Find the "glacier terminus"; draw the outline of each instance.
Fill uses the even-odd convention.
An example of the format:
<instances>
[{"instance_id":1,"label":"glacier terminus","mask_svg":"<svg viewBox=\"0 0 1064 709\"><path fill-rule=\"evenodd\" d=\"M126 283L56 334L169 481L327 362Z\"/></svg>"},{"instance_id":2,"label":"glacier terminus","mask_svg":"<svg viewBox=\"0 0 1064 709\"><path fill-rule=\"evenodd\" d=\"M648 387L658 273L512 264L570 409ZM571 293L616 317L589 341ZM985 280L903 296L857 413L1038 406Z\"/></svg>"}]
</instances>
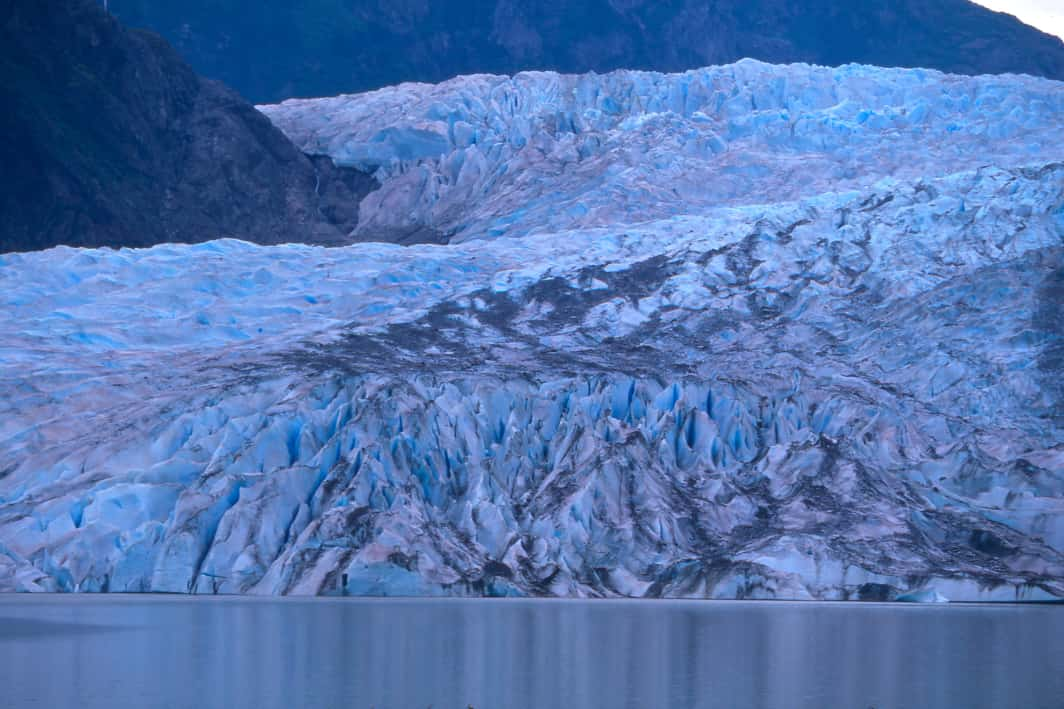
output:
<instances>
[{"instance_id":1,"label":"glacier terminus","mask_svg":"<svg viewBox=\"0 0 1064 709\"><path fill-rule=\"evenodd\" d=\"M259 108L305 152L372 173L382 186L363 200L351 246L259 246L231 239L139 249L54 249L0 259L0 591L837 599L1049 600L1064 596L1064 83L1018 75L962 77L927 70L744 62L672 75L651 73L479 75ZM438 242L405 247L373 242L376 234L399 230Z\"/></svg>"}]
</instances>

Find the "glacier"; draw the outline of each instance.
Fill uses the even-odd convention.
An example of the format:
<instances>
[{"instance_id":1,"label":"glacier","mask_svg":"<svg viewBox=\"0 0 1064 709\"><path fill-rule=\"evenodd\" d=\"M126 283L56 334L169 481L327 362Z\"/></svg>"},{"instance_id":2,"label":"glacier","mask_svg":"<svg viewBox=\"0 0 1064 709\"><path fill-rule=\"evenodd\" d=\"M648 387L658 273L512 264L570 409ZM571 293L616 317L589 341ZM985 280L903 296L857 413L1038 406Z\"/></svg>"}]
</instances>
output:
<instances>
[{"instance_id":1,"label":"glacier","mask_svg":"<svg viewBox=\"0 0 1064 709\"><path fill-rule=\"evenodd\" d=\"M1064 597L1064 108L1064 84L1025 76L961 77L919 70L742 63L678 74L474 76L260 108L307 152L374 172L383 187L362 201L355 240L371 239L376 229L427 229L448 235L448 245L257 246L234 240L122 250L64 248L0 257L0 590L290 594L632 596L712 598L1038 600Z\"/></svg>"},{"instance_id":2,"label":"glacier","mask_svg":"<svg viewBox=\"0 0 1064 709\"><path fill-rule=\"evenodd\" d=\"M405 84L362 95L290 101L260 108L307 153L331 156L339 164L374 172L385 186L362 203L356 236L428 226L457 241L633 223L739 205L786 201L870 185L883 178L917 181L993 164L1014 166L1060 158L1058 129L1064 105L1058 82L1019 76L969 78L922 70L873 69L853 64L835 69L798 65L778 67L746 59L736 64L670 75L630 71L572 76L533 72L507 77L485 75L459 78L439 85Z\"/></svg>"}]
</instances>

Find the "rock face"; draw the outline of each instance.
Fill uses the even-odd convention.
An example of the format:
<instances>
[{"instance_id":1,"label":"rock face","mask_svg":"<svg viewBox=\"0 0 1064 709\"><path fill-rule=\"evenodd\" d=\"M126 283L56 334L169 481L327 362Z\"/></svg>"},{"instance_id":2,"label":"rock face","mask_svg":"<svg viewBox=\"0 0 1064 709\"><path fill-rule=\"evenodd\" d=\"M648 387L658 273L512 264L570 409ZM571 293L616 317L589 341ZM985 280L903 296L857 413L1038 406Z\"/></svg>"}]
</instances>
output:
<instances>
[{"instance_id":1,"label":"rock face","mask_svg":"<svg viewBox=\"0 0 1064 709\"><path fill-rule=\"evenodd\" d=\"M342 177L330 164L318 169L249 104L221 84L199 78L163 39L145 31L127 31L90 0L13 0L0 8L0 159L5 173L0 200L0 252L44 248L59 244L87 246L144 246L162 242L196 242L228 236L264 243L288 242L344 243L357 222L357 203L377 185L370 177L352 172ZM328 194L318 195L322 183L330 185Z\"/></svg>"},{"instance_id":2,"label":"rock face","mask_svg":"<svg viewBox=\"0 0 1064 709\"><path fill-rule=\"evenodd\" d=\"M1030 77L972 78L854 66L836 69L744 63L679 75L481 77L267 110L296 140L344 160L373 161L389 205L371 205L369 216L414 209L426 229L455 229L450 246L264 247L230 240L120 252L62 248L0 259L0 588L22 590L616 596L996 600L1064 598L1064 444L1061 295L1064 290L1064 84ZM491 203L528 204L500 223ZM448 202L449 191L470 183L474 199Z\"/></svg>"},{"instance_id":3,"label":"rock face","mask_svg":"<svg viewBox=\"0 0 1064 709\"><path fill-rule=\"evenodd\" d=\"M129 24L154 28L174 43L200 73L225 81L256 102L273 102L296 96L322 96L369 90L406 81L441 81L459 75L483 72L510 74L531 69L576 73L622 69L645 69L670 72L752 58L774 63L804 62L833 65L855 62L887 66L924 67L965 74L1015 72L1064 79L1064 42L966 0L565 0L368 0L322 3L263 0L250 12L244 0L187 0L181 3L150 0L109 0L112 11Z\"/></svg>"}]
</instances>

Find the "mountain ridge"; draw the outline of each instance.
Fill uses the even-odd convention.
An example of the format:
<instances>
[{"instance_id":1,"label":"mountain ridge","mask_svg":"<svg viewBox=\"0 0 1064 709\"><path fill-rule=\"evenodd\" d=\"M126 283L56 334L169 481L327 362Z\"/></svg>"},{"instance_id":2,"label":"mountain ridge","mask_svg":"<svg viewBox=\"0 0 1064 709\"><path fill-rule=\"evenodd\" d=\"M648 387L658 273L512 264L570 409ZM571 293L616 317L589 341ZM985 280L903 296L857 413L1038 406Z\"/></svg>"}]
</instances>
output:
<instances>
[{"instance_id":1,"label":"mountain ridge","mask_svg":"<svg viewBox=\"0 0 1064 709\"><path fill-rule=\"evenodd\" d=\"M697 67L727 64L747 56L774 64L804 62L833 66L853 62L885 66L924 67L965 74L1014 72L1064 79L1064 41L966 0L873 0L859 5L831 0L804 0L800 2L724 0L571 0L561 1L475 0L458 4L433 0L339 2L295 4L266 0L251 14L237 0L191 0L179 5L141 0L110 0L111 10L129 24L154 28L172 41L201 73L223 80L257 103L364 91L409 81L433 82L475 73L511 74L530 69L577 73L627 68L671 72Z\"/></svg>"},{"instance_id":2,"label":"mountain ridge","mask_svg":"<svg viewBox=\"0 0 1064 709\"><path fill-rule=\"evenodd\" d=\"M317 243L343 244L357 222L357 202L377 185L367 174L338 170L326 162L313 163L251 105L219 82L199 78L162 37L144 30L126 30L92 0L14 1L0 9L0 158L7 172L0 200L0 252L44 248L58 244L89 246L146 246L161 242L194 242L229 236L265 243L301 240Z\"/></svg>"}]
</instances>

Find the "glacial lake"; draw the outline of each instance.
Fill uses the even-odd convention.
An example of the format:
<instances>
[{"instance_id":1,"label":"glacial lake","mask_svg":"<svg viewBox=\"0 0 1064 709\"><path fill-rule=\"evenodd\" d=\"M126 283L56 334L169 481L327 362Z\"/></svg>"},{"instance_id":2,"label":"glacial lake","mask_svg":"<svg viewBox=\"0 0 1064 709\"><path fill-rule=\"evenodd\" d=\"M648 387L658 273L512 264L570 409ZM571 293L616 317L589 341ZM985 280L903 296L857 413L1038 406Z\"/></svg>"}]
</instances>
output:
<instances>
[{"instance_id":1,"label":"glacial lake","mask_svg":"<svg viewBox=\"0 0 1064 709\"><path fill-rule=\"evenodd\" d=\"M818 603L662 601L270 599L113 596L1 596L0 601L0 707L171 708L226 708L525 709L743 707L888 709L906 707L1058 708L1064 705L1064 605L909 605Z\"/></svg>"}]
</instances>

